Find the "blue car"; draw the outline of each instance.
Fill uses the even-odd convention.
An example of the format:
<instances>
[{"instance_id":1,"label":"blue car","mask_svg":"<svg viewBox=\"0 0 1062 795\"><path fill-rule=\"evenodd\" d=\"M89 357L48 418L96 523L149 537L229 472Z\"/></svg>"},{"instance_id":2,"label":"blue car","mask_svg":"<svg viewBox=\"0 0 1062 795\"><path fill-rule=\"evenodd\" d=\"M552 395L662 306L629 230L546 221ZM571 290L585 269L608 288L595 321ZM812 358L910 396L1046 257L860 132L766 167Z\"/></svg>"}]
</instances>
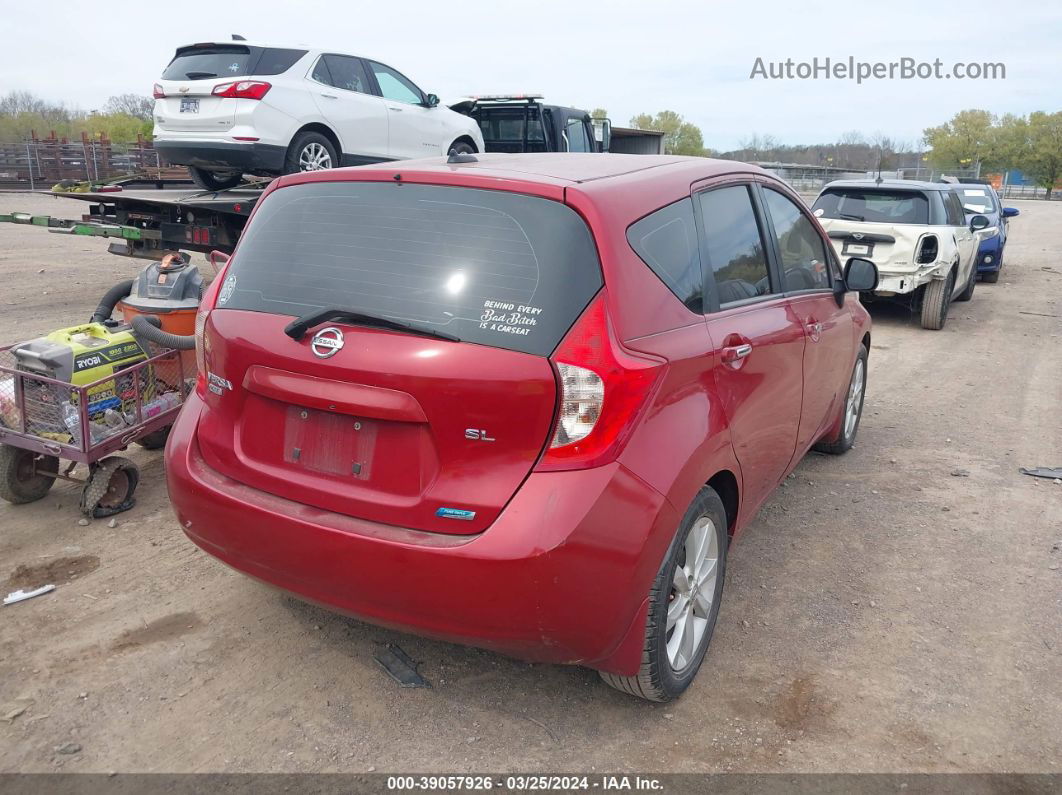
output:
<instances>
[{"instance_id":1,"label":"blue car","mask_svg":"<svg viewBox=\"0 0 1062 795\"><path fill-rule=\"evenodd\" d=\"M993 188L986 184L957 184L953 188L960 198L968 221L974 215L985 215L989 220L989 226L980 232L981 240L976 257L978 275L981 280L990 283L997 283L1003 263L1003 257L1008 231L1008 219L1019 215L1019 209L1008 207L1002 207L998 196Z\"/></svg>"}]
</instances>

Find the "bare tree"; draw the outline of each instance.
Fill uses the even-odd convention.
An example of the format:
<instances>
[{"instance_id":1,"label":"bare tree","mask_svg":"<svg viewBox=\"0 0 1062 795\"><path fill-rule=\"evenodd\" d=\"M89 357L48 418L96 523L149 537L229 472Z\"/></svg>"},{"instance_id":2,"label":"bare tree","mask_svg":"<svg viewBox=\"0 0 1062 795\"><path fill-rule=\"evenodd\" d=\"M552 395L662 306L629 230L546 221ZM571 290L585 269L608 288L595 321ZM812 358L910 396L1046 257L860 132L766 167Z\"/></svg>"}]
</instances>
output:
<instances>
[{"instance_id":1,"label":"bare tree","mask_svg":"<svg viewBox=\"0 0 1062 795\"><path fill-rule=\"evenodd\" d=\"M103 109L105 113L121 113L147 121L152 119L154 104L154 99L131 93L126 93L120 95L112 96L108 99Z\"/></svg>"}]
</instances>

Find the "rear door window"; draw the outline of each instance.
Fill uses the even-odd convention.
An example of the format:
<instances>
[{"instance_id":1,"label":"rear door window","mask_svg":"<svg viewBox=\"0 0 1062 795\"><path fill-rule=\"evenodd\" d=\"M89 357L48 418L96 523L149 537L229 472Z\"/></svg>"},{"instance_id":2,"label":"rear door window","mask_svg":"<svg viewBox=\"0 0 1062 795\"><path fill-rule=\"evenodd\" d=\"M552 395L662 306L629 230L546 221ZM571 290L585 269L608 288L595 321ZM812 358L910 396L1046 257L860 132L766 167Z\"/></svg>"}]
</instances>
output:
<instances>
[{"instance_id":1,"label":"rear door window","mask_svg":"<svg viewBox=\"0 0 1062 795\"><path fill-rule=\"evenodd\" d=\"M705 244L701 255L713 274L719 303L721 307L778 292L771 285L764 240L753 206L749 186L742 185L718 188L698 194Z\"/></svg>"},{"instance_id":2,"label":"rear door window","mask_svg":"<svg viewBox=\"0 0 1062 795\"><path fill-rule=\"evenodd\" d=\"M338 55L323 55L313 73L313 79L344 90L365 93L371 93L362 62L354 57Z\"/></svg>"},{"instance_id":3,"label":"rear door window","mask_svg":"<svg viewBox=\"0 0 1062 795\"><path fill-rule=\"evenodd\" d=\"M869 188L828 188L816 201L813 208L814 215L821 218L849 220L863 222L923 225L929 223L929 207L925 196L919 192L902 190L898 191Z\"/></svg>"},{"instance_id":4,"label":"rear door window","mask_svg":"<svg viewBox=\"0 0 1062 795\"><path fill-rule=\"evenodd\" d=\"M244 232L217 307L298 316L326 307L336 307L413 323L455 335L463 341L548 356L602 284L600 264L588 227L571 208L551 200L500 191L393 183L321 182L280 188L267 197Z\"/></svg>"},{"instance_id":5,"label":"rear door window","mask_svg":"<svg viewBox=\"0 0 1062 795\"><path fill-rule=\"evenodd\" d=\"M704 312L703 289L703 277L698 249L697 235L691 198L687 198L664 207L637 222L628 229L627 238L632 248L666 286L693 312L700 313Z\"/></svg>"},{"instance_id":6,"label":"rear door window","mask_svg":"<svg viewBox=\"0 0 1062 795\"><path fill-rule=\"evenodd\" d=\"M947 218L947 225L952 226L965 226L965 213L960 200L955 193L950 191L943 194Z\"/></svg>"}]
</instances>

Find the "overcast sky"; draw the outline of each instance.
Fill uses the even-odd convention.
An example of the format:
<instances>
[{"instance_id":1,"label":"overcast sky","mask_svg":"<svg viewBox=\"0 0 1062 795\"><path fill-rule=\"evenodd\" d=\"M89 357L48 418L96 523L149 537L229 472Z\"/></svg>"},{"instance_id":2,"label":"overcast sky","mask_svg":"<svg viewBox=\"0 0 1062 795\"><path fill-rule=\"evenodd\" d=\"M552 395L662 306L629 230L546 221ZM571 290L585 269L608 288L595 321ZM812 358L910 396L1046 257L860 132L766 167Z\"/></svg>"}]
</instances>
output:
<instances>
[{"instance_id":1,"label":"overcast sky","mask_svg":"<svg viewBox=\"0 0 1062 795\"><path fill-rule=\"evenodd\" d=\"M19 88L87 110L102 105L111 94L149 91L177 45L228 38L234 32L268 44L313 46L378 57L447 101L469 93L537 91L558 104L606 108L614 123L623 127L635 113L673 109L701 127L706 147L727 151L755 132L789 143L833 142L846 130L886 134L916 144L924 127L941 123L963 108L980 107L999 113L1062 110L1062 3L1019 0L844 2L749 0L738 2L545 2L387 0L367 3L269 0L246 2L183 0L179 2L119 3L89 11L85 3L8 3L0 59L0 93ZM906 56L922 61L1003 62L1006 80L888 80L857 83L835 80L749 80L757 56L767 61L809 61L814 57L888 62Z\"/></svg>"}]
</instances>

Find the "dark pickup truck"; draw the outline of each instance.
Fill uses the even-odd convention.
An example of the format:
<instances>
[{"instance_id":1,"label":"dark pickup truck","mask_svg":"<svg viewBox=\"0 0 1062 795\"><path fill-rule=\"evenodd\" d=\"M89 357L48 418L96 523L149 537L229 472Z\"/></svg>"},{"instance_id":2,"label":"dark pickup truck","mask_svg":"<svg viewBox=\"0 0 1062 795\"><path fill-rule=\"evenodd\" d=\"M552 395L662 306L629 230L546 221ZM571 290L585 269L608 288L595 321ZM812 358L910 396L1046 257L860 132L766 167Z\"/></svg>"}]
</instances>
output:
<instances>
[{"instance_id":1,"label":"dark pickup truck","mask_svg":"<svg viewBox=\"0 0 1062 795\"><path fill-rule=\"evenodd\" d=\"M479 123L487 152L524 153L557 152L608 152L612 125L608 119L594 120L586 110L543 103L540 94L476 96L451 105L451 109L472 117Z\"/></svg>"}]
</instances>

